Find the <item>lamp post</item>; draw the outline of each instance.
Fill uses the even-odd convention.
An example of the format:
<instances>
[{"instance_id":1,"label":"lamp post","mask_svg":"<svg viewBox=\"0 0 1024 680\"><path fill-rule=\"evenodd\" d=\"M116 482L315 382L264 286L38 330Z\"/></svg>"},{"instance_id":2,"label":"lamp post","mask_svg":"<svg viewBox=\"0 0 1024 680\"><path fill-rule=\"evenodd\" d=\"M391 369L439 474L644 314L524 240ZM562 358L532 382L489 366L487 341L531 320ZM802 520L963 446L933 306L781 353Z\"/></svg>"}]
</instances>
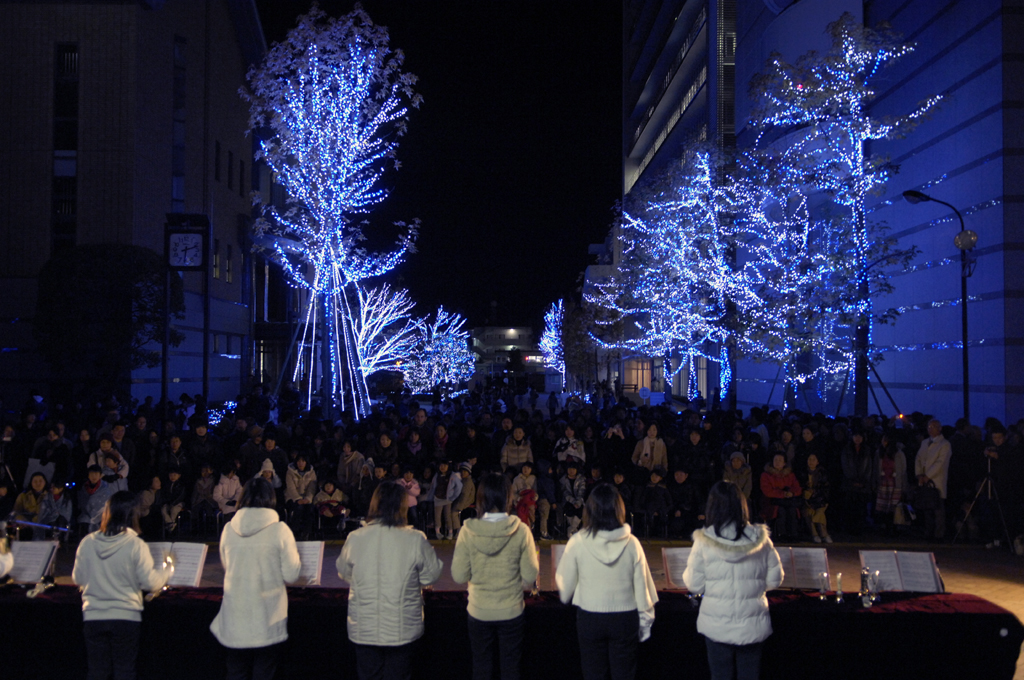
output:
<instances>
[{"instance_id":1,"label":"lamp post","mask_svg":"<svg viewBox=\"0 0 1024 680\"><path fill-rule=\"evenodd\" d=\"M919 191L909 190L902 193L903 197L911 204L930 201L935 202L948 207L954 211L960 222L961 230L954 238L954 244L960 250L961 258L961 300L962 334L963 394L963 406L964 418L970 421L969 392L968 330L967 303L968 305L967 280L973 273L975 261L969 251L973 249L977 242L977 234L973 231L965 228L963 217L957 208L949 203L932 197Z\"/></svg>"}]
</instances>

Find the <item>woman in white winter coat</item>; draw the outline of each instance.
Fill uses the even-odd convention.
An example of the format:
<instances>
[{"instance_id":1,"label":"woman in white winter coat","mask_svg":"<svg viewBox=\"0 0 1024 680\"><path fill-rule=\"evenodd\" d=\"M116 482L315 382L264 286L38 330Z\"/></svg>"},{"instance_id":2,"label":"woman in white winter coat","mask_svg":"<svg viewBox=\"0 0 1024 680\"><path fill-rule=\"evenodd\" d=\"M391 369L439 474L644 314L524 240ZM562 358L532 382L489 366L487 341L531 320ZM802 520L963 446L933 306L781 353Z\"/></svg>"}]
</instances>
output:
<instances>
[{"instance_id":1,"label":"woman in white winter coat","mask_svg":"<svg viewBox=\"0 0 1024 680\"><path fill-rule=\"evenodd\" d=\"M158 591L165 585L173 569L168 562L157 570L147 545L138 535L137 500L130 491L119 491L111 496L102 510L101 529L86 536L79 545L73 570L73 579L82 591L84 628L89 678L113 678L117 680L134 680L143 608L143 591Z\"/></svg>"},{"instance_id":2,"label":"woman in white winter coat","mask_svg":"<svg viewBox=\"0 0 1024 680\"><path fill-rule=\"evenodd\" d=\"M780 560L765 525L749 524L749 512L745 497L733 482L719 481L710 489L707 503L705 528L693 532L693 546L682 578L690 593L703 595L697 622L697 631L705 636L712 680L754 680L759 677L762 642L772 634L766 591L779 587L784 575Z\"/></svg>"},{"instance_id":3,"label":"woman in white winter coat","mask_svg":"<svg viewBox=\"0 0 1024 680\"><path fill-rule=\"evenodd\" d=\"M215 637L227 650L227 676L229 680L247 678L272 680L276 669L281 643L287 640L287 616L288 602L285 584L295 582L299 577L301 564L293 534L275 510L276 496L272 484L261 476L248 481L242 491L237 510L222 532L220 543L220 557L224 570L224 594L220 610L210 627Z\"/></svg>"},{"instance_id":4,"label":"woman in white winter coat","mask_svg":"<svg viewBox=\"0 0 1024 680\"><path fill-rule=\"evenodd\" d=\"M406 522L409 495L403 487L391 480L383 482L374 490L369 509L368 524L348 536L336 564L339 575L350 584L347 623L349 640L355 644L358 675L361 680L375 678L406 680L411 677L413 643L424 634L422 588L433 584L440 577L443 565L424 534L409 527Z\"/></svg>"},{"instance_id":5,"label":"woman in white winter coat","mask_svg":"<svg viewBox=\"0 0 1024 680\"><path fill-rule=\"evenodd\" d=\"M648 639L654 618L654 606L658 599L654 582L642 547L625 522L625 507L618 490L610 484L602 483L594 486L585 505L582 530L571 537L555 574L561 600L577 606L577 627L583 675L586 680L635 679L638 642Z\"/></svg>"}]
</instances>

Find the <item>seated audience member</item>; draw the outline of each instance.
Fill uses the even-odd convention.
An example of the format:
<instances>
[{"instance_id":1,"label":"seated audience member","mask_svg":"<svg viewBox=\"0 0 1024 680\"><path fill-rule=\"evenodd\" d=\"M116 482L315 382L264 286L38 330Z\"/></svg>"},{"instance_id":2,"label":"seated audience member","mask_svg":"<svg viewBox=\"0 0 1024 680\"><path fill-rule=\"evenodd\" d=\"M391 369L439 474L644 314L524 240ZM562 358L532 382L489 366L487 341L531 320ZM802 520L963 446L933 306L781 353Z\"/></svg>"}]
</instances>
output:
<instances>
[{"instance_id":1,"label":"seated audience member","mask_svg":"<svg viewBox=\"0 0 1024 680\"><path fill-rule=\"evenodd\" d=\"M127 462L116 451L112 451L105 454L103 458L103 478L115 491L128 491L128 479L129 467Z\"/></svg>"},{"instance_id":2,"label":"seated audience member","mask_svg":"<svg viewBox=\"0 0 1024 680\"><path fill-rule=\"evenodd\" d=\"M786 463L786 456L777 452L761 474L760 486L763 497L763 517L766 522L776 522L775 533L779 539L797 538L799 508L803 506L802 489L793 471Z\"/></svg>"},{"instance_id":3,"label":"seated audience member","mask_svg":"<svg viewBox=\"0 0 1024 680\"><path fill-rule=\"evenodd\" d=\"M676 537L688 537L693 530L702 526L704 518L703 514L705 501L701 490L694 481L689 478L689 472L684 468L679 468L673 471L673 477L667 486L672 502L672 506L669 516L669 534Z\"/></svg>"},{"instance_id":4,"label":"seated audience member","mask_svg":"<svg viewBox=\"0 0 1024 680\"><path fill-rule=\"evenodd\" d=\"M460 476L462 480L462 488L458 497L452 504L452 523L456 535L462 526L462 521L461 514L474 505L476 497L476 488L475 483L472 477L472 466L469 462L465 461L459 464L457 472Z\"/></svg>"},{"instance_id":5,"label":"seated audience member","mask_svg":"<svg viewBox=\"0 0 1024 680\"><path fill-rule=\"evenodd\" d=\"M536 478L533 474L533 464L529 461L525 461L521 466L519 474L513 479L511 487L512 500L516 514L525 525L532 530L535 521L537 501Z\"/></svg>"},{"instance_id":6,"label":"seated audience member","mask_svg":"<svg viewBox=\"0 0 1024 680\"><path fill-rule=\"evenodd\" d=\"M54 479L49 489L43 496L41 500L38 518L38 523L57 527L70 528L73 520L73 502L71 496L67 489L63 478L58 475ZM43 531L39 531L39 537L43 538Z\"/></svg>"},{"instance_id":7,"label":"seated audience member","mask_svg":"<svg viewBox=\"0 0 1024 680\"><path fill-rule=\"evenodd\" d=\"M44 473L38 472L30 476L29 488L17 496L14 508L15 517L18 521L35 523L39 523L39 513L43 498L47 490L48 484ZM26 526L21 531L21 536L25 538L43 535L42 531L37 532L34 528Z\"/></svg>"},{"instance_id":8,"label":"seated audience member","mask_svg":"<svg viewBox=\"0 0 1024 680\"><path fill-rule=\"evenodd\" d=\"M177 526L177 520L185 505L186 495L185 483L179 469L173 467L168 470L168 480L163 490L163 496L159 511L166 531L174 531Z\"/></svg>"},{"instance_id":9,"label":"seated audience member","mask_svg":"<svg viewBox=\"0 0 1024 680\"><path fill-rule=\"evenodd\" d=\"M656 467L650 473L648 484L642 489L637 507L644 517L648 536L653 532L657 532L668 526L668 518L671 513L672 505L672 500L664 480L666 472L662 467Z\"/></svg>"},{"instance_id":10,"label":"seated audience member","mask_svg":"<svg viewBox=\"0 0 1024 680\"><path fill-rule=\"evenodd\" d=\"M191 506L193 515L200 517L217 512L219 508L217 501L213 497L213 492L217 481L213 473L213 466L209 463L203 463L200 470L200 476L194 484L191 499Z\"/></svg>"},{"instance_id":11,"label":"seated audience member","mask_svg":"<svg viewBox=\"0 0 1024 680\"><path fill-rule=\"evenodd\" d=\"M632 485L628 483L624 473L621 469L615 469L612 475L612 480L613 484L618 491L623 501L625 507L627 519L635 512L633 498L633 489Z\"/></svg>"},{"instance_id":12,"label":"seated audience member","mask_svg":"<svg viewBox=\"0 0 1024 680\"><path fill-rule=\"evenodd\" d=\"M297 527L300 534L307 536L311 530L315 509L312 504L317 491L316 472L309 466L306 454L299 454L293 463L288 465L286 476L285 491L285 498L286 506L291 516L291 522L293 529Z\"/></svg>"},{"instance_id":13,"label":"seated audience member","mask_svg":"<svg viewBox=\"0 0 1024 680\"><path fill-rule=\"evenodd\" d=\"M219 481L215 486L212 495L213 500L218 504L219 511L225 516L232 515L236 512L243 488L238 478L236 469L233 463L225 466Z\"/></svg>"},{"instance_id":14,"label":"seated audience member","mask_svg":"<svg viewBox=\"0 0 1024 680\"><path fill-rule=\"evenodd\" d=\"M362 453L356 451L351 440L346 440L342 443L337 470L337 476L338 488L348 496L352 496L353 488L359 483L361 472L366 460Z\"/></svg>"},{"instance_id":15,"label":"seated audience member","mask_svg":"<svg viewBox=\"0 0 1024 680\"><path fill-rule=\"evenodd\" d=\"M334 480L328 479L321 484L321 489L313 499L316 511L321 518L322 526L338 529L341 520L349 514L346 505L348 499L336 485Z\"/></svg>"},{"instance_id":16,"label":"seated audience member","mask_svg":"<svg viewBox=\"0 0 1024 680\"><path fill-rule=\"evenodd\" d=\"M421 519L424 532L429 528L433 528L433 498L431 494L431 490L435 471L433 464L428 464L423 467L419 480L420 495L417 498L417 506Z\"/></svg>"},{"instance_id":17,"label":"seated audience member","mask_svg":"<svg viewBox=\"0 0 1024 680\"><path fill-rule=\"evenodd\" d=\"M742 451L735 451L731 455L723 475L724 481L734 482L749 503L752 491L752 471Z\"/></svg>"},{"instance_id":18,"label":"seated audience member","mask_svg":"<svg viewBox=\"0 0 1024 680\"><path fill-rule=\"evenodd\" d=\"M585 481L583 477L578 474L578 463L570 457L566 462L566 474L560 479L561 503L561 508L567 523L567 535L571 537L578 530L581 523L584 505Z\"/></svg>"},{"instance_id":19,"label":"seated audience member","mask_svg":"<svg viewBox=\"0 0 1024 680\"><path fill-rule=\"evenodd\" d=\"M78 522L87 526L87 531L91 533L100 528L103 510L107 501L114 493L114 489L103 480L102 468L96 464L88 466L86 480L79 491L78 504L79 511Z\"/></svg>"},{"instance_id":20,"label":"seated audience member","mask_svg":"<svg viewBox=\"0 0 1024 680\"><path fill-rule=\"evenodd\" d=\"M162 503L162 480L158 475L151 478L150 486L139 494L138 517L142 535L147 538L160 537L161 516L159 510Z\"/></svg>"}]
</instances>

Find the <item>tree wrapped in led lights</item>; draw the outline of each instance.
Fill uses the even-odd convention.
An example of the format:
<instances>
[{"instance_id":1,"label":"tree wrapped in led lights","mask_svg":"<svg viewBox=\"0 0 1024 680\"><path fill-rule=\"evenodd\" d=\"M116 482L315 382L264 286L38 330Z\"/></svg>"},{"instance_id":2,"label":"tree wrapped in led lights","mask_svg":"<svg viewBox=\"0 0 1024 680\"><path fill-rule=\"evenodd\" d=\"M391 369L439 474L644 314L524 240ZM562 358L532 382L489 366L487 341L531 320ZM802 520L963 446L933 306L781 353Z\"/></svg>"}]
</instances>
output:
<instances>
[{"instance_id":1,"label":"tree wrapped in led lights","mask_svg":"<svg viewBox=\"0 0 1024 680\"><path fill-rule=\"evenodd\" d=\"M425 324L423 320L413 318L410 313L415 304L405 289L394 291L386 284L378 288L367 289L360 285L356 286L358 302L354 328L360 368L365 376L386 368L397 368L409 358L416 348Z\"/></svg>"},{"instance_id":2,"label":"tree wrapped in led lights","mask_svg":"<svg viewBox=\"0 0 1024 680\"><path fill-rule=\"evenodd\" d=\"M878 238L867 220L866 202L870 194L887 181L895 169L887 159L867 154L864 144L874 140L893 139L907 134L942 98L934 95L906 115L883 119L870 116L866 107L875 94L872 83L883 67L912 51L914 46L900 43L896 35L885 26L876 31L864 28L847 12L827 29L834 42L826 54L807 53L792 66L773 54L766 73L752 80L752 93L758 101L750 122L760 129L758 145L777 135L787 135L783 141L776 140L770 150L785 186L813 188L830 196L836 209L835 218L821 230L819 238L826 243L820 250L836 257L840 270L834 279L850 294L832 301L854 329L853 334L857 412L867 412L867 366L872 354L871 330L873 323L888 316L874 312L872 297L886 290L884 268L903 261L914 253L896 250L891 242Z\"/></svg>"},{"instance_id":3,"label":"tree wrapped in led lights","mask_svg":"<svg viewBox=\"0 0 1024 680\"><path fill-rule=\"evenodd\" d=\"M545 366L556 370L561 376L562 386L565 387L565 355L562 337L564 314L563 299L559 300L551 305L544 318L545 326L539 342L539 347L542 353Z\"/></svg>"},{"instance_id":4,"label":"tree wrapped in led lights","mask_svg":"<svg viewBox=\"0 0 1024 680\"><path fill-rule=\"evenodd\" d=\"M440 306L433 321L425 320L419 328L418 341L408 363L403 365L406 386L416 393L426 393L438 388L449 395L473 375L475 364L474 356L469 347L469 333L464 328L465 320L461 315L449 313Z\"/></svg>"},{"instance_id":5,"label":"tree wrapped in led lights","mask_svg":"<svg viewBox=\"0 0 1024 680\"><path fill-rule=\"evenodd\" d=\"M638 199L635 214L624 213L619 237L622 244L622 260L615 276L596 283L586 297L587 301L631 319L638 329L636 335L611 344L596 339L603 347L616 347L646 356L666 358L666 380L670 383L674 374L669 368L673 357L685 357L675 372L689 365L691 378L688 392L694 397L696 391L694 359L701 356L720 363L722 391L727 392L731 378L728 357L732 318L730 312L732 304L745 305L755 302L732 271L727 225L743 206L731 185L718 180L719 165L708 150L692 153L680 173L670 175L666 186Z\"/></svg>"},{"instance_id":6,"label":"tree wrapped in led lights","mask_svg":"<svg viewBox=\"0 0 1024 680\"><path fill-rule=\"evenodd\" d=\"M353 308L354 289L361 281L385 273L400 263L413 244L418 224L397 223L397 246L389 252L370 252L365 246L367 222L359 218L387 196L377 184L388 167L399 167L394 158L398 140L405 132L409 106L418 107L421 98L413 90L416 77L403 71L404 54L390 49L387 29L375 25L360 8L338 19L330 19L315 5L282 42L270 49L263 62L248 73L250 91L242 93L251 105L250 127L262 137L256 157L266 162L288 195L283 209L263 201L263 218L256 222L254 240L258 248L281 265L293 284L309 291L301 346L310 348L307 356L296 362L295 379L305 367L310 375L309 399L312 395L314 338L320 328L322 385L326 408L346 407L345 394L350 390L357 415L369 412L369 396L357 345L359 312Z\"/></svg>"}]
</instances>

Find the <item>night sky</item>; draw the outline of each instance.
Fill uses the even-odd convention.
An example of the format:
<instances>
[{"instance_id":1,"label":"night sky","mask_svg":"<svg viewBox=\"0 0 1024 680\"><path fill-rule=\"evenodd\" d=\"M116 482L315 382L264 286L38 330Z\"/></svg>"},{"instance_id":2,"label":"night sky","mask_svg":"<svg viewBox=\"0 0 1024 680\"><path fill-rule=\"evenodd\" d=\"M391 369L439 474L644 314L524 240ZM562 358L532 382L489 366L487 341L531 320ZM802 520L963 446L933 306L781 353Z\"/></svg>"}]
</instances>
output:
<instances>
[{"instance_id":1,"label":"night sky","mask_svg":"<svg viewBox=\"0 0 1024 680\"><path fill-rule=\"evenodd\" d=\"M589 262L587 244L603 241L610 225L613 205L621 194L621 3L617 0L500 1L496 0L364 0L362 5L375 23L389 27L391 46L406 52L406 69L417 75L424 105L410 113L408 132L397 149L402 168L382 180L392 195L369 215L372 224L388 226L394 220L422 219L418 251L389 278L410 290L423 316L442 304L467 316L470 326L528 324L541 331L543 312L555 299L575 294L578 276ZM309 0L256 0L269 45L281 39L310 5ZM319 5L332 17L352 10L353 2L323 1Z\"/></svg>"}]
</instances>

